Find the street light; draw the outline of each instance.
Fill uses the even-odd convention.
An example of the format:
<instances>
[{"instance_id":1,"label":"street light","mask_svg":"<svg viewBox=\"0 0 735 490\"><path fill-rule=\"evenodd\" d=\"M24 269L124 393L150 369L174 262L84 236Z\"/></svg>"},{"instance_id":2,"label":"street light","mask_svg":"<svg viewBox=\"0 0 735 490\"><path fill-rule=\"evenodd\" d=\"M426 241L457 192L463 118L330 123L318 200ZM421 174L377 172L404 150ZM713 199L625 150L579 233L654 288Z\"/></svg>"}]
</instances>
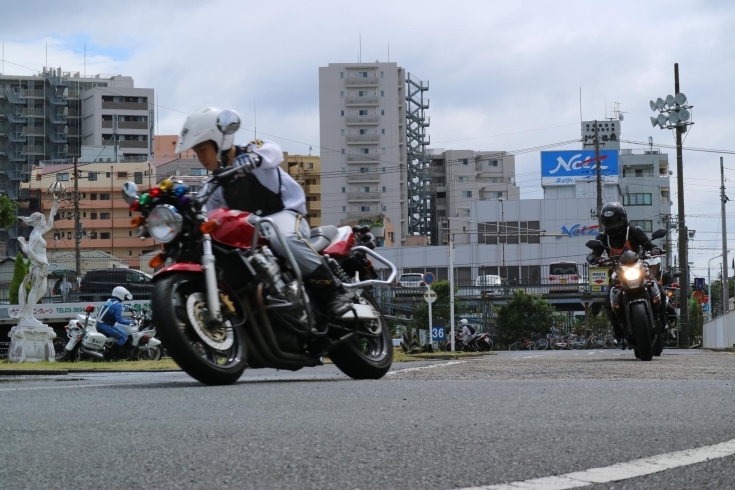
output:
<instances>
[{"instance_id":1,"label":"street light","mask_svg":"<svg viewBox=\"0 0 735 490\"><path fill-rule=\"evenodd\" d=\"M711 293L711 270L710 272L711 261L722 256L724 254L720 254L708 260L708 296L710 303L709 302L708 320L712 320L712 311L713 303ZM722 287L728 287L723 284ZM727 249L727 253L731 252ZM724 306L723 309L724 312Z\"/></svg>"}]
</instances>

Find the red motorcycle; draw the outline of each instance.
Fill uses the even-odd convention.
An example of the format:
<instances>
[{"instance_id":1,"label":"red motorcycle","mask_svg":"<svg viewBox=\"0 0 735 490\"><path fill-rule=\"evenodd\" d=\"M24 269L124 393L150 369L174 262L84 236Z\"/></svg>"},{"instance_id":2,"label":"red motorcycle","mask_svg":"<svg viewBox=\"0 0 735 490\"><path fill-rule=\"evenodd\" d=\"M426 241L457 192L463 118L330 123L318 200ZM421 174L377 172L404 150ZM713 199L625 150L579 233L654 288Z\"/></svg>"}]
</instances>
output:
<instances>
[{"instance_id":1,"label":"red motorcycle","mask_svg":"<svg viewBox=\"0 0 735 490\"><path fill-rule=\"evenodd\" d=\"M231 384L237 381L246 367L292 370L321 365L323 356L328 356L341 371L354 379L379 379L391 368L393 353L390 330L382 311L370 292L370 286L391 284L396 276L396 267L363 244L371 245L367 227L322 226L312 230L309 243L327 262L353 296L352 310L339 319L329 318L317 302L310 302L299 268L292 255L281 258L272 253L263 227L269 226L285 250L290 250L270 218L233 210L219 209L206 214L204 203L214 190L238 177L243 169L230 168L207 179L207 193L191 198L184 183L166 180L138 198L136 185L129 181L122 188L131 210L142 214L132 219L140 237L151 236L163 245L163 251L151 260L151 267L159 267L168 259L174 262L153 275L152 319L169 354L182 369L200 382L211 385ZM379 280L371 259L384 263L391 271L387 280Z\"/></svg>"},{"instance_id":2,"label":"red motorcycle","mask_svg":"<svg viewBox=\"0 0 735 490\"><path fill-rule=\"evenodd\" d=\"M493 348L493 342L488 333L481 333L466 346L462 343L462 338L460 334L455 334L455 351L466 351L470 352L477 351L491 351ZM446 343L444 350L446 351L451 351L451 341Z\"/></svg>"}]
</instances>

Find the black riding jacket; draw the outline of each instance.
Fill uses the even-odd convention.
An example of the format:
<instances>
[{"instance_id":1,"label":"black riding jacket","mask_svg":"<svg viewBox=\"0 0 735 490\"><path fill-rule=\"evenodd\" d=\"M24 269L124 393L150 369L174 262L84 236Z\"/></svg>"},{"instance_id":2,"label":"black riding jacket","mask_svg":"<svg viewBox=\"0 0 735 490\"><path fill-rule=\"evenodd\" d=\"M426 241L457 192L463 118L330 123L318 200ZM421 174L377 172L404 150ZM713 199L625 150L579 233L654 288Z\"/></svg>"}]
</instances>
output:
<instances>
[{"instance_id":1,"label":"black riding jacket","mask_svg":"<svg viewBox=\"0 0 735 490\"><path fill-rule=\"evenodd\" d=\"M638 253L642 250L650 251L656 247L650 240L645 232L639 227L633 227L629 225L624 232L616 236L609 236L603 232L597 235L596 239L611 250L601 247L594 248L587 257L587 262L591 264L597 261L605 252L608 252L608 256L613 255L619 255L628 250Z\"/></svg>"}]
</instances>

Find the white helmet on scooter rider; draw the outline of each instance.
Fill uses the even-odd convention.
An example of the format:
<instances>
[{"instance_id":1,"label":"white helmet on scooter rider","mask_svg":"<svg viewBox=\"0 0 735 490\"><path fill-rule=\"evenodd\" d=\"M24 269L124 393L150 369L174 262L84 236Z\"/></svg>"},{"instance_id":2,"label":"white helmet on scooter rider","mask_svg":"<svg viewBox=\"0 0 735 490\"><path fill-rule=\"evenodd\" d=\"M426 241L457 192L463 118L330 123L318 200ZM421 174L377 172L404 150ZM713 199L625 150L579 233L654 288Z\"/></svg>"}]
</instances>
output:
<instances>
[{"instance_id":1,"label":"white helmet on scooter rider","mask_svg":"<svg viewBox=\"0 0 735 490\"><path fill-rule=\"evenodd\" d=\"M219 152L228 151L232 147L234 140L234 132L239 128L240 118L233 110L223 110L213 107L205 107L199 109L189 116L185 122L181 132L175 152L182 153L201 143L212 140Z\"/></svg>"},{"instance_id":2,"label":"white helmet on scooter rider","mask_svg":"<svg viewBox=\"0 0 735 490\"><path fill-rule=\"evenodd\" d=\"M465 326L469 324L468 320L466 319L461 319L459 323L461 326Z\"/></svg>"},{"instance_id":3,"label":"white helmet on scooter rider","mask_svg":"<svg viewBox=\"0 0 735 490\"><path fill-rule=\"evenodd\" d=\"M121 286L119 286L114 288L112 292L112 296L117 298L121 301L130 300L134 299L133 298L132 294L125 288Z\"/></svg>"}]
</instances>

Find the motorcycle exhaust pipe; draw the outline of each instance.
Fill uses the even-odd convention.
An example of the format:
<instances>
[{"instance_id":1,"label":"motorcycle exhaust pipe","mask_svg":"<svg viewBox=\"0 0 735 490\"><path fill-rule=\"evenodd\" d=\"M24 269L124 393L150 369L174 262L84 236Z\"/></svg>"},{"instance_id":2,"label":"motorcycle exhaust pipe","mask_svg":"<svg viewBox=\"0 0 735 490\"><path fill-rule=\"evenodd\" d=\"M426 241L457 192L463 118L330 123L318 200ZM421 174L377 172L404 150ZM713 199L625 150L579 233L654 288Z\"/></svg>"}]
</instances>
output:
<instances>
[{"instance_id":1,"label":"motorcycle exhaust pipe","mask_svg":"<svg viewBox=\"0 0 735 490\"><path fill-rule=\"evenodd\" d=\"M81 352L82 356L87 356L98 359L102 360L106 359L102 353L95 351L91 351L86 349Z\"/></svg>"}]
</instances>

